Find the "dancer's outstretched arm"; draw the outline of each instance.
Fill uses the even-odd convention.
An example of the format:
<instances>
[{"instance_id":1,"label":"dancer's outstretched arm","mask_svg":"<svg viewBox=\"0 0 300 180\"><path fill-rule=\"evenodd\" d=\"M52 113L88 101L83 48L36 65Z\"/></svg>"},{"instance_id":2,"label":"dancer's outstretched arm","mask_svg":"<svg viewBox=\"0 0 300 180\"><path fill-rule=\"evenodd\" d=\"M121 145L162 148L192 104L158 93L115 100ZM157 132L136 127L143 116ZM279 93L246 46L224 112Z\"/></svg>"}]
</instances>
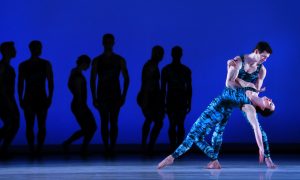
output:
<instances>
[{"instance_id":1,"label":"dancer's outstretched arm","mask_svg":"<svg viewBox=\"0 0 300 180\"><path fill-rule=\"evenodd\" d=\"M255 108L251 105L249 104L245 104L242 108L242 109L245 113L249 122L251 125L254 131L256 142L258 146L259 150L259 162L262 163L264 159L264 147L262 137L262 135L258 120L257 119L256 112Z\"/></svg>"}]
</instances>

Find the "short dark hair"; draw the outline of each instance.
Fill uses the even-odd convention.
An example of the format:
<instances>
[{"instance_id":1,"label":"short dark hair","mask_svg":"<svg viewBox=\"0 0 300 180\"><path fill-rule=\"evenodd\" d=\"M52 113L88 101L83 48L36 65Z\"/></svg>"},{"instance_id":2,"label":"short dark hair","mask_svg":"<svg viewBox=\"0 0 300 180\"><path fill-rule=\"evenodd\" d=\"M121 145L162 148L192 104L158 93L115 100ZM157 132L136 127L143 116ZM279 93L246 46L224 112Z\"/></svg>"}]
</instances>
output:
<instances>
[{"instance_id":1,"label":"short dark hair","mask_svg":"<svg viewBox=\"0 0 300 180\"><path fill-rule=\"evenodd\" d=\"M79 56L76 62L78 66L82 65L83 64L90 64L91 62L91 60L89 56L85 55L80 55L82 56Z\"/></svg>"},{"instance_id":2,"label":"short dark hair","mask_svg":"<svg viewBox=\"0 0 300 180\"><path fill-rule=\"evenodd\" d=\"M153 54L155 52L163 52L164 51L163 47L159 45L155 45L152 49Z\"/></svg>"},{"instance_id":3,"label":"short dark hair","mask_svg":"<svg viewBox=\"0 0 300 180\"><path fill-rule=\"evenodd\" d=\"M114 34L107 33L108 34L104 34L102 38L103 42L104 41L108 39L116 40L115 39L113 35Z\"/></svg>"},{"instance_id":4,"label":"short dark hair","mask_svg":"<svg viewBox=\"0 0 300 180\"><path fill-rule=\"evenodd\" d=\"M268 43L264 41L259 41L261 42L258 42L256 46L253 51L253 53L256 49L260 52L258 53L263 53L265 51L270 54L272 54L272 49Z\"/></svg>"},{"instance_id":5,"label":"short dark hair","mask_svg":"<svg viewBox=\"0 0 300 180\"><path fill-rule=\"evenodd\" d=\"M271 109L265 108L263 111L260 107L256 107L256 112L260 114L264 117L267 117L273 114L274 112L274 110L269 110Z\"/></svg>"},{"instance_id":6,"label":"short dark hair","mask_svg":"<svg viewBox=\"0 0 300 180\"><path fill-rule=\"evenodd\" d=\"M172 48L171 55L172 53L172 57L181 56L182 56L183 49L179 46L175 46Z\"/></svg>"},{"instance_id":7,"label":"short dark hair","mask_svg":"<svg viewBox=\"0 0 300 180\"><path fill-rule=\"evenodd\" d=\"M3 42L0 46L0 50L1 54L3 54L4 55L8 50L9 52L9 49L14 47L14 42L13 41L9 41L7 42Z\"/></svg>"},{"instance_id":8,"label":"short dark hair","mask_svg":"<svg viewBox=\"0 0 300 180\"><path fill-rule=\"evenodd\" d=\"M42 45L41 41L35 40L34 40L30 42L29 45L29 49L32 50L36 48L37 47L41 47Z\"/></svg>"}]
</instances>

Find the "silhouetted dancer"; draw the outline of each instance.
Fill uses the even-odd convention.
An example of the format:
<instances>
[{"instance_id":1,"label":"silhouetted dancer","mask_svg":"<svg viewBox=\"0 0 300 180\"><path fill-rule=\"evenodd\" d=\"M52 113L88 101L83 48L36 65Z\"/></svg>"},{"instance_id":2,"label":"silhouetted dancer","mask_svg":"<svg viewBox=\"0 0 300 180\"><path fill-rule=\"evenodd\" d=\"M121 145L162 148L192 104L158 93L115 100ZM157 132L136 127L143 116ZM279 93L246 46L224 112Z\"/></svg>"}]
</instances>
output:
<instances>
[{"instance_id":1,"label":"silhouetted dancer","mask_svg":"<svg viewBox=\"0 0 300 180\"><path fill-rule=\"evenodd\" d=\"M142 83L140 91L137 98L138 103L142 110L145 120L142 130L142 147L144 152L151 153L153 149L158 136L163 125L164 113L164 103L160 86L160 71L158 66L164 55L164 49L160 46L154 46L152 49L151 59L146 62L143 68L142 73ZM147 141L151 126L152 122L155 123L153 127L150 134L150 141L147 148Z\"/></svg>"},{"instance_id":2,"label":"silhouetted dancer","mask_svg":"<svg viewBox=\"0 0 300 180\"><path fill-rule=\"evenodd\" d=\"M129 80L128 71L126 65L125 59L119 55L115 54L113 51L113 47L115 42L113 34L105 34L103 37L104 52L93 60L92 67L91 77L90 82L94 106L98 109L101 119L101 132L104 145L106 153L113 152L116 142L118 134L118 119L120 108L124 105L129 84ZM121 93L120 80L120 73L122 73L124 81L123 87L123 91ZM96 86L96 79L98 78L97 89Z\"/></svg>"},{"instance_id":3,"label":"silhouetted dancer","mask_svg":"<svg viewBox=\"0 0 300 180\"><path fill-rule=\"evenodd\" d=\"M83 141L81 151L81 155L85 156L88 152L88 145L92 138L97 128L94 116L87 105L87 85L86 80L81 71L85 71L90 67L91 59L87 55L83 55L78 58L76 67L72 69L69 79L68 84L69 89L73 95L71 106L72 111L81 129L77 131L69 138L63 143L64 148L67 152L69 146L72 142L77 140L82 137L84 138Z\"/></svg>"},{"instance_id":4,"label":"silhouetted dancer","mask_svg":"<svg viewBox=\"0 0 300 180\"><path fill-rule=\"evenodd\" d=\"M186 66L181 63L182 52L182 48L178 46L172 47L172 58L173 58L172 62L163 68L162 73L162 90L164 98L166 102L166 107L169 120L170 124L168 132L170 141L171 149L173 150L183 141L185 134L184 123L186 115L190 112L191 108L192 87L191 82L191 70Z\"/></svg>"},{"instance_id":5,"label":"silhouetted dancer","mask_svg":"<svg viewBox=\"0 0 300 180\"><path fill-rule=\"evenodd\" d=\"M17 132L19 128L20 122L20 116L18 108L16 102L14 93L15 91L15 78L16 76L15 71L11 65L10 66L10 62L16 55L16 50L14 46L14 42L5 42L0 45L0 51L2 55L2 58L0 62L0 118L3 122L3 126L0 130L0 142L3 141L0 151L0 155L2 158L6 158L7 151Z\"/></svg>"},{"instance_id":6,"label":"silhouetted dancer","mask_svg":"<svg viewBox=\"0 0 300 180\"><path fill-rule=\"evenodd\" d=\"M21 108L24 110L24 114L26 122L26 135L28 143L31 153L39 155L42 150L46 135L46 123L47 113L52 101L54 85L52 68L50 62L46 60L40 58L42 51L42 43L39 41L32 41L29 45L31 55L30 59L26 60L19 65L18 88L19 100ZM37 117L38 128L37 143L37 147L35 150L34 141L35 141L34 128L35 117ZM48 83L48 96L46 90L46 79ZM25 93L24 90L24 81L25 83Z\"/></svg>"}]
</instances>

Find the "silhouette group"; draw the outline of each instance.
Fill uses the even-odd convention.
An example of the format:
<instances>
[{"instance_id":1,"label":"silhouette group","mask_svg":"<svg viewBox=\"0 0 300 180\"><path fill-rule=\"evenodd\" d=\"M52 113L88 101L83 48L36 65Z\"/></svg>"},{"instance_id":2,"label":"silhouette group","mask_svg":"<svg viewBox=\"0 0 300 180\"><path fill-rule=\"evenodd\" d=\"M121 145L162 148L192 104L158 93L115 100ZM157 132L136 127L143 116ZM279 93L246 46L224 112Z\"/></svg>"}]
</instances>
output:
<instances>
[{"instance_id":1,"label":"silhouette group","mask_svg":"<svg viewBox=\"0 0 300 180\"><path fill-rule=\"evenodd\" d=\"M90 87L93 100L93 106L99 111L101 122L101 135L103 142L105 153L109 155L114 153L118 135L118 123L119 113L126 100L127 91L129 86L129 77L125 59L113 51L115 40L113 34L104 34L102 41L104 51L92 60L86 55L79 56L76 62L76 65L71 71L68 82L68 87L73 96L71 104L71 109L80 128L64 141L62 145L64 151L69 153L70 145L77 140L83 137L83 140L80 152L84 156L88 154L88 146L97 129L96 120L87 104L87 82L85 77L81 72L88 70L91 65ZM184 124L186 116L191 111L192 84L191 86L191 70L180 62L183 54L182 48L178 46L173 47L171 52L172 62L164 67L160 74L159 65L164 56L164 51L163 47L157 45L152 48L152 53L150 58L144 65L142 72L142 81L140 90L137 96L137 102L142 111L145 118L142 130L142 151L148 153L152 153L158 137L163 125L165 114L167 114L170 126L168 131L170 142L170 149L172 150L183 141L185 133ZM35 40L29 43L30 57L19 65L18 74L17 90L18 94L20 107L23 111L26 123L26 136L30 153L33 155L39 155L43 152L43 147L46 135L46 127L47 113L52 103L52 99L54 90L54 84L52 67L50 61L41 58L42 52L42 42ZM0 50L2 57L0 64L0 119L3 121L3 125L0 129L0 141L1 145L0 156L6 156L9 147L18 131L20 124L20 115L15 96L15 84L16 74L14 69L10 64L11 60L16 57L16 50L14 46L14 42L3 42L0 46ZM36 146L34 130L35 119L37 119L38 132ZM121 86L120 80L120 76L123 76L123 86Z\"/></svg>"}]
</instances>

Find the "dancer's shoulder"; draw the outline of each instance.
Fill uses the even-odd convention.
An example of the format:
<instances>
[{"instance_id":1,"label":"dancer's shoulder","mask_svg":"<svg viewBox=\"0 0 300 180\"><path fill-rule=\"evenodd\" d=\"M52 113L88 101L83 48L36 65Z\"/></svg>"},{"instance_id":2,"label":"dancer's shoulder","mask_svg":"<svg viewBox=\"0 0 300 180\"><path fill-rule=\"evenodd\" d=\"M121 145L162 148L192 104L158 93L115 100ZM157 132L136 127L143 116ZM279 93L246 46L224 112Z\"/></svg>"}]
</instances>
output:
<instances>
[{"instance_id":1,"label":"dancer's shoulder","mask_svg":"<svg viewBox=\"0 0 300 180\"><path fill-rule=\"evenodd\" d=\"M240 56L237 56L232 59L229 59L227 62L227 66L229 67L233 66L232 67L238 68L241 67L242 63L242 60Z\"/></svg>"}]
</instances>

